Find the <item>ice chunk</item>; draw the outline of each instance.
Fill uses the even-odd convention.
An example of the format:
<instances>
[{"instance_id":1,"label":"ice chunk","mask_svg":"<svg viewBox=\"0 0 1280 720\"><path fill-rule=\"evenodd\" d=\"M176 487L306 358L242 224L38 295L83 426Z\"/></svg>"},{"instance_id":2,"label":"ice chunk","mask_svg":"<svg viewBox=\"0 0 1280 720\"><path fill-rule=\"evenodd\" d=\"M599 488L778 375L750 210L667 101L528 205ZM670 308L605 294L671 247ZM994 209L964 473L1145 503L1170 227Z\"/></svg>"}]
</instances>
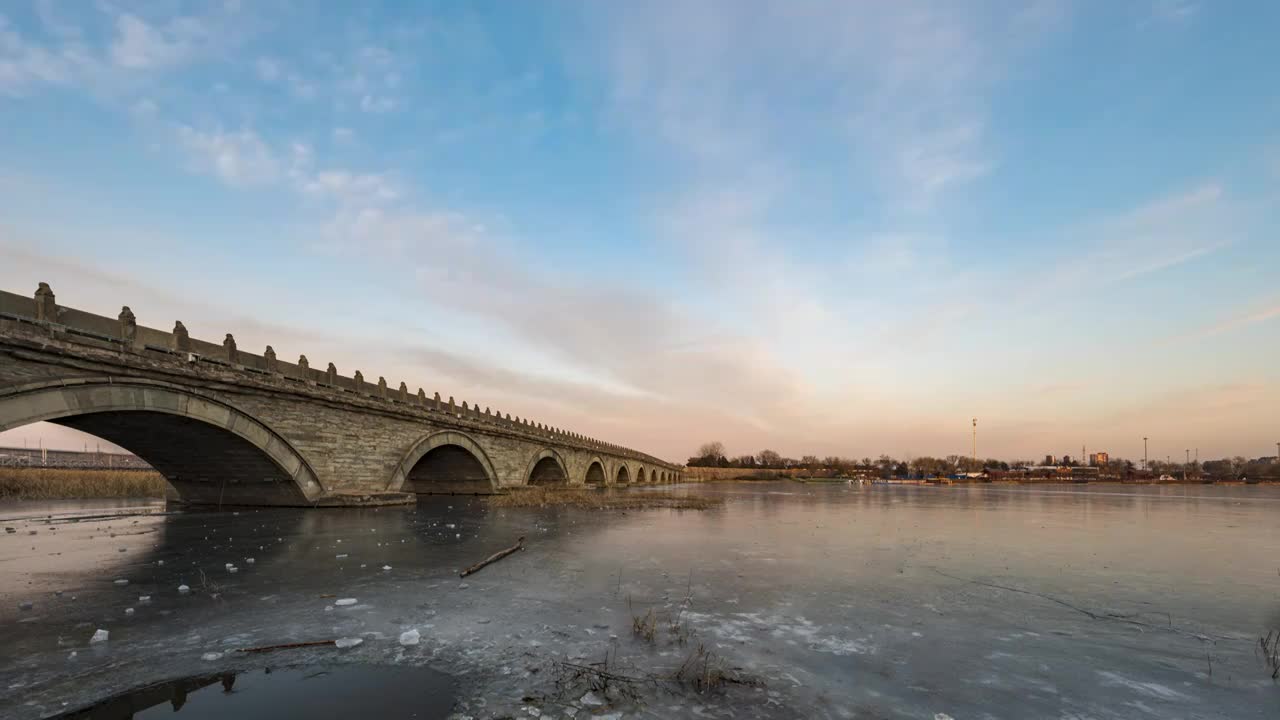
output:
<instances>
[{"instance_id":1,"label":"ice chunk","mask_svg":"<svg viewBox=\"0 0 1280 720\"><path fill-rule=\"evenodd\" d=\"M223 656L223 654L219 652L208 652L201 655L201 659L205 661L215 661L221 659Z\"/></svg>"},{"instance_id":2,"label":"ice chunk","mask_svg":"<svg viewBox=\"0 0 1280 720\"><path fill-rule=\"evenodd\" d=\"M177 589L180 594L186 594L190 592L189 586L185 584L181 584Z\"/></svg>"},{"instance_id":3,"label":"ice chunk","mask_svg":"<svg viewBox=\"0 0 1280 720\"><path fill-rule=\"evenodd\" d=\"M164 564L164 560L157 560L156 563L159 566L163 566Z\"/></svg>"},{"instance_id":4,"label":"ice chunk","mask_svg":"<svg viewBox=\"0 0 1280 720\"><path fill-rule=\"evenodd\" d=\"M73 660L77 658L78 654L78 652L73 650L69 654L67 659L69 660Z\"/></svg>"},{"instance_id":5,"label":"ice chunk","mask_svg":"<svg viewBox=\"0 0 1280 720\"><path fill-rule=\"evenodd\" d=\"M341 554L334 555L336 559L344 559L349 557L349 555L345 553Z\"/></svg>"},{"instance_id":6,"label":"ice chunk","mask_svg":"<svg viewBox=\"0 0 1280 720\"><path fill-rule=\"evenodd\" d=\"M382 568L383 571L388 571L392 570L392 566L388 565L384 565Z\"/></svg>"},{"instance_id":7,"label":"ice chunk","mask_svg":"<svg viewBox=\"0 0 1280 720\"><path fill-rule=\"evenodd\" d=\"M114 584L122 586L128 584L130 580L123 578L114 580Z\"/></svg>"},{"instance_id":8,"label":"ice chunk","mask_svg":"<svg viewBox=\"0 0 1280 720\"><path fill-rule=\"evenodd\" d=\"M333 605L340 606L349 606L354 605L358 602L356 598L342 598L335 601Z\"/></svg>"},{"instance_id":9,"label":"ice chunk","mask_svg":"<svg viewBox=\"0 0 1280 720\"><path fill-rule=\"evenodd\" d=\"M141 604L149 603L152 598L148 595L140 595L137 601Z\"/></svg>"},{"instance_id":10,"label":"ice chunk","mask_svg":"<svg viewBox=\"0 0 1280 720\"><path fill-rule=\"evenodd\" d=\"M245 563L248 564L255 564L256 560L252 557L247 557L249 558L245 558Z\"/></svg>"},{"instance_id":11,"label":"ice chunk","mask_svg":"<svg viewBox=\"0 0 1280 720\"><path fill-rule=\"evenodd\" d=\"M411 646L418 645L420 641L420 634L417 629L412 629L402 633L399 637L399 643L403 646Z\"/></svg>"},{"instance_id":12,"label":"ice chunk","mask_svg":"<svg viewBox=\"0 0 1280 720\"><path fill-rule=\"evenodd\" d=\"M229 573L237 573L238 571L238 567L232 566L227 569Z\"/></svg>"},{"instance_id":13,"label":"ice chunk","mask_svg":"<svg viewBox=\"0 0 1280 720\"><path fill-rule=\"evenodd\" d=\"M595 707L602 706L606 703L602 698L593 691L589 691L581 697L579 701L581 705L588 707Z\"/></svg>"},{"instance_id":14,"label":"ice chunk","mask_svg":"<svg viewBox=\"0 0 1280 720\"><path fill-rule=\"evenodd\" d=\"M343 649L354 647L359 645L363 642L363 638L353 637L344 637L336 640L335 643L336 647Z\"/></svg>"},{"instance_id":15,"label":"ice chunk","mask_svg":"<svg viewBox=\"0 0 1280 720\"><path fill-rule=\"evenodd\" d=\"M126 608L124 612L125 612L126 615L133 615L135 611L134 612L134 608L130 607L131 608Z\"/></svg>"},{"instance_id":16,"label":"ice chunk","mask_svg":"<svg viewBox=\"0 0 1280 720\"><path fill-rule=\"evenodd\" d=\"M934 720L954 720L951 716L945 713L934 713Z\"/></svg>"},{"instance_id":17,"label":"ice chunk","mask_svg":"<svg viewBox=\"0 0 1280 720\"><path fill-rule=\"evenodd\" d=\"M104 629L97 629L90 639L91 644L109 641L109 632Z\"/></svg>"},{"instance_id":18,"label":"ice chunk","mask_svg":"<svg viewBox=\"0 0 1280 720\"><path fill-rule=\"evenodd\" d=\"M225 564L225 568L229 570L233 567L233 563L228 563L230 562L226 563Z\"/></svg>"}]
</instances>

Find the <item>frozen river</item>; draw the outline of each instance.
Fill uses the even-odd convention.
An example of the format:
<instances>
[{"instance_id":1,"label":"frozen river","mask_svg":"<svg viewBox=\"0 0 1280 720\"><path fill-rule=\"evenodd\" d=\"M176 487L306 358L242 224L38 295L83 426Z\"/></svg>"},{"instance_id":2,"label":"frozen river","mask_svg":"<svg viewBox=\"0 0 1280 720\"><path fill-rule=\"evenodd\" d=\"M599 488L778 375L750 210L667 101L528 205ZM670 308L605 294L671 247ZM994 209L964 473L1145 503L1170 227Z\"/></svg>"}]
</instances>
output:
<instances>
[{"instance_id":1,"label":"frozen river","mask_svg":"<svg viewBox=\"0 0 1280 720\"><path fill-rule=\"evenodd\" d=\"M240 675L236 701L251 697L265 667L298 677L330 677L352 697L368 694L378 717L869 718L1277 718L1280 690L1259 652L1259 638L1280 627L1280 488L1188 486L892 487L786 483L727 483L676 489L725 497L718 509L586 512L574 509L488 509L480 499L429 497L414 509L278 510L73 518L164 507L101 503L1 504L0 591L0 718L58 716L130 688L165 680ZM527 548L461 581L456 572L521 537ZM360 644L245 654L236 649L339 638L360 639ZM385 684L413 668L417 700L391 703ZM278 693L276 718L303 711L300 701ZM740 679L698 693L693 677ZM632 629L653 608L652 638ZM681 683L670 679L686 660L699 664ZM400 634L415 629L422 640L402 646ZM89 642L99 628L108 632L106 642Z\"/></svg>"}]
</instances>

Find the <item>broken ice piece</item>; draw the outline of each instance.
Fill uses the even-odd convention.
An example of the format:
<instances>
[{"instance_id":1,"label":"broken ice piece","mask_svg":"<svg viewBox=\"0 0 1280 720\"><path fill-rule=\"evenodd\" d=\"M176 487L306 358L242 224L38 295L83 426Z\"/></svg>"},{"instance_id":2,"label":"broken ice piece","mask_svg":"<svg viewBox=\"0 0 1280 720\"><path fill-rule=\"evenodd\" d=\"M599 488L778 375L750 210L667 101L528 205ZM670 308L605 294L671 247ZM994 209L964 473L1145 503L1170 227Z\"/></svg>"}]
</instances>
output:
<instances>
[{"instance_id":1,"label":"broken ice piece","mask_svg":"<svg viewBox=\"0 0 1280 720\"><path fill-rule=\"evenodd\" d=\"M131 608L126 608L125 611L124 611L126 615L133 615L135 611L134 612L134 608L129 607Z\"/></svg>"},{"instance_id":2,"label":"broken ice piece","mask_svg":"<svg viewBox=\"0 0 1280 720\"><path fill-rule=\"evenodd\" d=\"M214 661L218 660L222 658L222 653L218 652L209 652L202 654L201 659L205 661Z\"/></svg>"},{"instance_id":3,"label":"broken ice piece","mask_svg":"<svg viewBox=\"0 0 1280 720\"><path fill-rule=\"evenodd\" d=\"M180 594L186 594L190 592L189 586L185 584L181 584L177 589Z\"/></svg>"},{"instance_id":4,"label":"broken ice piece","mask_svg":"<svg viewBox=\"0 0 1280 720\"><path fill-rule=\"evenodd\" d=\"M344 649L354 647L359 645L363 642L363 638L353 637L343 637L345 638L340 638L335 641L335 645L340 649Z\"/></svg>"},{"instance_id":5,"label":"broken ice piece","mask_svg":"<svg viewBox=\"0 0 1280 720\"><path fill-rule=\"evenodd\" d=\"M334 557L337 559L344 559L348 557L348 554L344 553L345 554L338 554Z\"/></svg>"},{"instance_id":6,"label":"broken ice piece","mask_svg":"<svg viewBox=\"0 0 1280 720\"><path fill-rule=\"evenodd\" d=\"M123 586L128 584L130 580L123 578L114 580L114 584Z\"/></svg>"},{"instance_id":7,"label":"broken ice piece","mask_svg":"<svg viewBox=\"0 0 1280 720\"><path fill-rule=\"evenodd\" d=\"M403 646L413 646L419 644L420 640L420 634L417 629L412 629L402 633L399 637L399 643Z\"/></svg>"},{"instance_id":8,"label":"broken ice piece","mask_svg":"<svg viewBox=\"0 0 1280 720\"><path fill-rule=\"evenodd\" d=\"M104 629L97 629L90 639L90 643L92 644L109 641L109 632Z\"/></svg>"},{"instance_id":9,"label":"broken ice piece","mask_svg":"<svg viewBox=\"0 0 1280 720\"><path fill-rule=\"evenodd\" d=\"M382 568L383 571L389 571L393 568L389 565L384 565Z\"/></svg>"},{"instance_id":10,"label":"broken ice piece","mask_svg":"<svg viewBox=\"0 0 1280 720\"><path fill-rule=\"evenodd\" d=\"M252 564L256 563L255 558L249 557L250 558L245 558L245 563L248 564Z\"/></svg>"},{"instance_id":11,"label":"broken ice piece","mask_svg":"<svg viewBox=\"0 0 1280 720\"><path fill-rule=\"evenodd\" d=\"M152 598L148 595L140 595L137 601L141 604L149 603Z\"/></svg>"},{"instance_id":12,"label":"broken ice piece","mask_svg":"<svg viewBox=\"0 0 1280 720\"><path fill-rule=\"evenodd\" d=\"M237 573L238 571L238 567L232 566L227 569L229 573Z\"/></svg>"},{"instance_id":13,"label":"broken ice piece","mask_svg":"<svg viewBox=\"0 0 1280 720\"><path fill-rule=\"evenodd\" d=\"M348 606L353 605L357 603L357 598L342 598L335 601L333 605L340 606Z\"/></svg>"}]
</instances>

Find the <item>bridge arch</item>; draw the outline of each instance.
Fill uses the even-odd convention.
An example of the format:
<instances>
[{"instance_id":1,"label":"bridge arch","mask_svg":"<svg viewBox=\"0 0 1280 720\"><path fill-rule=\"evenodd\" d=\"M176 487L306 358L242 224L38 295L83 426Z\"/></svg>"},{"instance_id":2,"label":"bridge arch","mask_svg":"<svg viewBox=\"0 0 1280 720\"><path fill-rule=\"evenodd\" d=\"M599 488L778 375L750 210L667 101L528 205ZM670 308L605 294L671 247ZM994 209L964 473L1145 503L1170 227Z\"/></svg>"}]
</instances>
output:
<instances>
[{"instance_id":1,"label":"bridge arch","mask_svg":"<svg viewBox=\"0 0 1280 720\"><path fill-rule=\"evenodd\" d=\"M607 484L607 476L604 469L605 466L603 462L598 456L594 456L589 462L583 478L583 485L603 485Z\"/></svg>"},{"instance_id":2,"label":"bridge arch","mask_svg":"<svg viewBox=\"0 0 1280 720\"><path fill-rule=\"evenodd\" d=\"M637 471L636 478L636 484L642 484L646 482L646 472L644 467L641 465Z\"/></svg>"},{"instance_id":3,"label":"bridge arch","mask_svg":"<svg viewBox=\"0 0 1280 720\"><path fill-rule=\"evenodd\" d=\"M420 440L408 451L392 476L388 489L421 494L484 494L494 492L498 486L498 476L486 452L476 441L465 433L449 430L434 433Z\"/></svg>"},{"instance_id":4,"label":"bridge arch","mask_svg":"<svg viewBox=\"0 0 1280 720\"><path fill-rule=\"evenodd\" d=\"M132 451L161 473L184 501L198 503L278 505L305 505L319 498L323 490L312 468L291 444L262 422L239 409L184 387L164 382L130 378L96 377L19 385L0 391L0 432L42 420L86 432Z\"/></svg>"},{"instance_id":5,"label":"bridge arch","mask_svg":"<svg viewBox=\"0 0 1280 720\"><path fill-rule=\"evenodd\" d=\"M569 484L569 473L562 457L555 451L550 448L544 448L530 460L524 476L525 484L530 486L553 485Z\"/></svg>"},{"instance_id":6,"label":"bridge arch","mask_svg":"<svg viewBox=\"0 0 1280 720\"><path fill-rule=\"evenodd\" d=\"M624 463L620 463L617 472L615 476L614 483L618 485L630 484L630 472L628 466Z\"/></svg>"}]
</instances>

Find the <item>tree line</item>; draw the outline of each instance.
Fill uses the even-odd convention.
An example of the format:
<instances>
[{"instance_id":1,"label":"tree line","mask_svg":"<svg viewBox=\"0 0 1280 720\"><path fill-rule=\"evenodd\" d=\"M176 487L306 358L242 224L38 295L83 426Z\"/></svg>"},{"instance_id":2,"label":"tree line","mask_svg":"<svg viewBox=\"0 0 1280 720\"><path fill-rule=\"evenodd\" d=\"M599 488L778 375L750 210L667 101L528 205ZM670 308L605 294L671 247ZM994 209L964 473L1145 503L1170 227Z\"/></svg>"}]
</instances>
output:
<instances>
[{"instance_id":1,"label":"tree line","mask_svg":"<svg viewBox=\"0 0 1280 720\"><path fill-rule=\"evenodd\" d=\"M815 472L830 472L838 475L875 474L883 477L898 476L934 477L968 473L1020 470L1042 465L1032 460L1005 461L993 458L979 459L958 455L939 457L923 456L902 460L883 454L876 458L851 458L829 455L821 458L815 455L805 455L799 458L787 457L767 448L754 454L728 456L722 442L712 441L700 445L696 455L687 460L688 467L709 467L778 470L796 469ZM1250 478L1280 480L1280 463L1272 458L1247 459L1237 455L1231 458L1187 463L1157 460L1150 460L1146 473L1155 475L1200 476L1227 479ZM1107 462L1098 468L1101 473L1118 477L1129 477L1143 472L1139 463L1112 456ZM1082 464L1073 459L1066 464L1076 468Z\"/></svg>"}]
</instances>

